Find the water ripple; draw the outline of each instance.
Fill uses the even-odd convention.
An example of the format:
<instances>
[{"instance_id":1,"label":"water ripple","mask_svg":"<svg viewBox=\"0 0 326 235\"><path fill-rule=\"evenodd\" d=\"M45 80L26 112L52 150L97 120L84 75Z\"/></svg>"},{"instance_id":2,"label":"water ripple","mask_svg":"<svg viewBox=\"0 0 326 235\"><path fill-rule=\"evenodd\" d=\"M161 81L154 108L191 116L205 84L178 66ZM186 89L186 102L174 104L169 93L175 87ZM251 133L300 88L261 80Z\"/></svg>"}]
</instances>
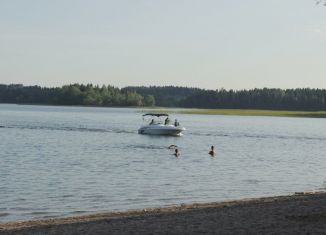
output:
<instances>
[{"instance_id":1,"label":"water ripple","mask_svg":"<svg viewBox=\"0 0 326 235\"><path fill-rule=\"evenodd\" d=\"M239 117L218 117L191 115L179 117L187 129L184 136L179 138L158 137L138 135L136 130L138 125L134 109L100 109L106 112L93 112L91 108L76 108L79 114L66 112L69 108L56 107L56 112L49 112L47 108L28 106L29 112L23 111L21 106L0 106L0 198L0 221L4 222L42 218L49 218L104 211L126 210L185 203L229 200L260 196L288 194L293 192L326 189L325 157L326 147L326 124L325 120L307 119L287 119ZM176 144L181 151L181 158L171 157L174 150L167 147ZM215 159L207 155L211 145L216 145L217 153Z\"/></svg>"},{"instance_id":2,"label":"water ripple","mask_svg":"<svg viewBox=\"0 0 326 235\"><path fill-rule=\"evenodd\" d=\"M303 140L311 140L326 141L326 138L322 137L301 136L294 136L278 135L258 134L238 133L228 133L230 134L221 133L215 132L217 133L210 133L190 132L188 133L195 136L199 136L218 137L223 137L242 138L246 138L265 139L283 139L288 140L286 139Z\"/></svg>"},{"instance_id":3,"label":"water ripple","mask_svg":"<svg viewBox=\"0 0 326 235\"><path fill-rule=\"evenodd\" d=\"M10 213L5 212L3 213L0 212L0 217L3 217L10 216Z\"/></svg>"},{"instance_id":4,"label":"water ripple","mask_svg":"<svg viewBox=\"0 0 326 235\"><path fill-rule=\"evenodd\" d=\"M128 145L124 146L124 148L137 149L143 149L147 150L146 149L150 150L157 149L167 149L167 147L165 146L150 145L138 144L130 144L132 145Z\"/></svg>"}]
</instances>

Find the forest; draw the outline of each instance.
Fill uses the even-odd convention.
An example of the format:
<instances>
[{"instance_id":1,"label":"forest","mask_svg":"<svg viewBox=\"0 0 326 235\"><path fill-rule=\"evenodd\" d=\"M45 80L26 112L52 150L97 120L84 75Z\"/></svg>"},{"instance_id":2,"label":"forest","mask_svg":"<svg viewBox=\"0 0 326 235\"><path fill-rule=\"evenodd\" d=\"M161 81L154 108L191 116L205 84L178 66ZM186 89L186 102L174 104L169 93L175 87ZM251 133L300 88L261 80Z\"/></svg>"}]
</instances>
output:
<instances>
[{"instance_id":1,"label":"forest","mask_svg":"<svg viewBox=\"0 0 326 235\"><path fill-rule=\"evenodd\" d=\"M256 109L279 110L315 111L322 111L326 110L326 89L320 89L301 88L295 89L278 89L270 88L243 90L228 90L224 89L212 90L208 90L195 88L191 88L167 86L168 87L129 87L123 88L129 91L133 91L143 95L153 95L157 106L168 107L201 108L216 109L220 108L227 109Z\"/></svg>"},{"instance_id":2,"label":"forest","mask_svg":"<svg viewBox=\"0 0 326 235\"><path fill-rule=\"evenodd\" d=\"M61 105L74 105L97 106L105 106L109 107L116 106L155 106L155 98L151 95L147 95L143 96L133 91L123 91L118 88L108 85L109 86L104 85L100 87L98 85L86 84L88 85L79 84L63 85L65 86L54 88L49 88L37 86L25 86L18 84L14 84L10 85L0 85L0 103L32 104Z\"/></svg>"},{"instance_id":3,"label":"forest","mask_svg":"<svg viewBox=\"0 0 326 235\"><path fill-rule=\"evenodd\" d=\"M278 110L317 111L326 111L326 89L299 88L295 89L286 89L270 88L243 90L228 90L224 89L210 90L194 88L171 86L138 86L119 88L108 85L101 86L90 84L85 85L81 84L75 84L65 85L61 87L51 88L36 86L24 86L20 84L13 84L9 85L0 85L0 103L33 104L60 105L74 105L101 106L112 107L117 106L154 107L152 106L167 107L202 108L217 109L221 108L226 109L255 109Z\"/></svg>"}]
</instances>

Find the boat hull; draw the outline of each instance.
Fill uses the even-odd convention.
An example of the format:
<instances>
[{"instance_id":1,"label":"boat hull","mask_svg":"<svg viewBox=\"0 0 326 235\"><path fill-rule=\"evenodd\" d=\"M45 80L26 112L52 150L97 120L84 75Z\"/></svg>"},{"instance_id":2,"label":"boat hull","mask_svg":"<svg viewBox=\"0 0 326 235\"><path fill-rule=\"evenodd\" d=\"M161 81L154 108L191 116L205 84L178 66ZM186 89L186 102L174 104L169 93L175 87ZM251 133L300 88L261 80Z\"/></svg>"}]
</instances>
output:
<instances>
[{"instance_id":1,"label":"boat hull","mask_svg":"<svg viewBox=\"0 0 326 235\"><path fill-rule=\"evenodd\" d=\"M159 135L167 135L176 136L180 136L185 129L186 128L181 127L177 127L170 125L148 125L146 126L142 126L138 131L139 134Z\"/></svg>"}]
</instances>

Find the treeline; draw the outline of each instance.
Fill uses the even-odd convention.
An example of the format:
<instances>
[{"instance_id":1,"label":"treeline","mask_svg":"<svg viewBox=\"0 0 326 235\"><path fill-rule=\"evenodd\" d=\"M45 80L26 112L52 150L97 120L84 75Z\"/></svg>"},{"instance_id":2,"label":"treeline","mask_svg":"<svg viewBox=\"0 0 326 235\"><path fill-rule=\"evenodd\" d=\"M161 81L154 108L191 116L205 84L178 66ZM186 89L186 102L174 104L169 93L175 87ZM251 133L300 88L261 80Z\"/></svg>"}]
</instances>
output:
<instances>
[{"instance_id":1,"label":"treeline","mask_svg":"<svg viewBox=\"0 0 326 235\"><path fill-rule=\"evenodd\" d=\"M240 90L238 91L221 89L214 91L204 90L186 97L179 106L193 108L214 108L237 109L257 109L280 110L316 111L326 110L326 89L312 89L308 88L300 89L271 89L266 88L262 89Z\"/></svg>"},{"instance_id":2,"label":"treeline","mask_svg":"<svg viewBox=\"0 0 326 235\"><path fill-rule=\"evenodd\" d=\"M197 108L213 108L236 109L258 109L281 110L320 111L326 110L326 89L312 89L308 88L300 89L272 89L266 88L262 89L240 90L227 90L223 89L215 90L208 90L196 88L179 87L171 86L159 87L155 86L147 87L126 87L121 89L111 86L100 86L89 84L85 85L79 84L73 84L55 88L49 88L37 86L9 85L0 85L0 103L37 104L66 105L111 106L151 106L174 107Z\"/></svg>"},{"instance_id":3,"label":"treeline","mask_svg":"<svg viewBox=\"0 0 326 235\"><path fill-rule=\"evenodd\" d=\"M178 107L183 106L184 100L194 94L202 92L204 90L197 88L192 88L173 86L165 86L161 87L157 86L143 87L145 86L134 87L130 86L122 89L124 91L126 91L135 92L144 96L153 95L155 99L155 102L157 106L166 107Z\"/></svg>"},{"instance_id":4,"label":"treeline","mask_svg":"<svg viewBox=\"0 0 326 235\"><path fill-rule=\"evenodd\" d=\"M143 96L133 91L122 91L121 89L111 86L101 86L101 87L90 84L85 85L79 84L66 85L59 88L49 88L37 86L26 86L13 84L15 85L0 85L0 103L34 104L63 105L76 105L99 106L155 106L155 98L151 95L147 95Z\"/></svg>"},{"instance_id":5,"label":"treeline","mask_svg":"<svg viewBox=\"0 0 326 235\"><path fill-rule=\"evenodd\" d=\"M317 111L322 110L326 110L326 89L312 89L308 88L300 89L272 89L266 88L262 89L240 90L227 90L223 89L215 90L207 90L195 88L175 87L169 86L167 87L129 87L123 88L130 91L134 91L142 95L153 95L157 106L195 108L205 108L244 109L257 109L280 110Z\"/></svg>"}]
</instances>

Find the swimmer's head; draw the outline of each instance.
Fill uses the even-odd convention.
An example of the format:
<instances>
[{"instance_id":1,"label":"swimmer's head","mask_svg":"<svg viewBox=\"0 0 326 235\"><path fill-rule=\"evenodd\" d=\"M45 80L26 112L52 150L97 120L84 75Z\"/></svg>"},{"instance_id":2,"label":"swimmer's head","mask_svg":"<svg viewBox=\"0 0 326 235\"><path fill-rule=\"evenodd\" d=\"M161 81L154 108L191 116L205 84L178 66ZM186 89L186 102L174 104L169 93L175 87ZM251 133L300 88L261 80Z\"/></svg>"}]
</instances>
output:
<instances>
[{"instance_id":1,"label":"swimmer's head","mask_svg":"<svg viewBox=\"0 0 326 235\"><path fill-rule=\"evenodd\" d=\"M175 149L175 152L174 154L177 158L180 154L180 153L178 149Z\"/></svg>"}]
</instances>

